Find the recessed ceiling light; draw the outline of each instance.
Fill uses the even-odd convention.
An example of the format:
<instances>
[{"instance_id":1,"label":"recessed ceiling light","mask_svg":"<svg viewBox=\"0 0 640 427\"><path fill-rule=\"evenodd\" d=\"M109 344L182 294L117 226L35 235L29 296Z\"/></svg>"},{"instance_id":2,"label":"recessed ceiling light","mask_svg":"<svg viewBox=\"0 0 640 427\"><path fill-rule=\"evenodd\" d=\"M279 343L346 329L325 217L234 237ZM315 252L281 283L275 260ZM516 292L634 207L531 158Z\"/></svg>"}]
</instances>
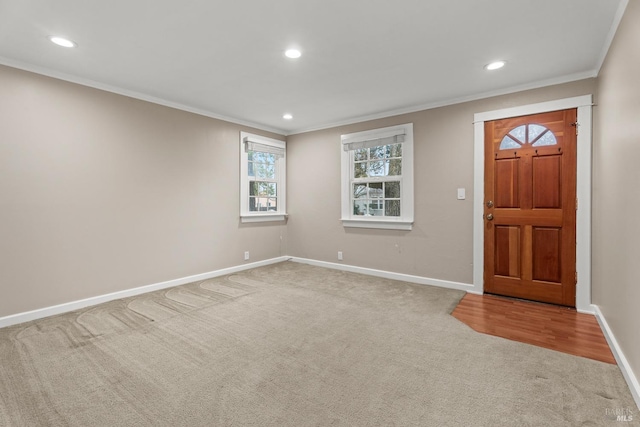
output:
<instances>
[{"instance_id":1,"label":"recessed ceiling light","mask_svg":"<svg viewBox=\"0 0 640 427\"><path fill-rule=\"evenodd\" d=\"M292 114L286 113L283 115L283 119L290 120L293 118Z\"/></svg>"},{"instance_id":2,"label":"recessed ceiling light","mask_svg":"<svg viewBox=\"0 0 640 427\"><path fill-rule=\"evenodd\" d=\"M285 51L285 56L289 57L287 58L295 59L299 58L301 55L301 54L300 50L296 49L289 49Z\"/></svg>"},{"instance_id":3,"label":"recessed ceiling light","mask_svg":"<svg viewBox=\"0 0 640 427\"><path fill-rule=\"evenodd\" d=\"M49 36L49 40L54 43L60 46L69 48L74 47L78 46L77 45L76 43L68 39L62 37L56 36Z\"/></svg>"},{"instance_id":4,"label":"recessed ceiling light","mask_svg":"<svg viewBox=\"0 0 640 427\"><path fill-rule=\"evenodd\" d=\"M496 61L488 64L485 67L486 70L496 70L503 67L506 63L505 61Z\"/></svg>"}]
</instances>

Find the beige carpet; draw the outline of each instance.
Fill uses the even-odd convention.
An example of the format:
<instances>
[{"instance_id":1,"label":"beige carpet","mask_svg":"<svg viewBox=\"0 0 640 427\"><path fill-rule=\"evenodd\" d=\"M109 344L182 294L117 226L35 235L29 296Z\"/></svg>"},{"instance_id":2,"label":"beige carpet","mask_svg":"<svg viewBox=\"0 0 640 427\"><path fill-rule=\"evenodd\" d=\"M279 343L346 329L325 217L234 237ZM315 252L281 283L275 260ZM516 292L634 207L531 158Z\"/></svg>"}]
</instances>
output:
<instances>
[{"instance_id":1,"label":"beige carpet","mask_svg":"<svg viewBox=\"0 0 640 427\"><path fill-rule=\"evenodd\" d=\"M610 414L619 409L631 409L638 420L636 407L618 368L611 365L477 333L448 315L464 293L287 262L135 297L0 330L0 426L484 426L550 426L635 425L613 421Z\"/></svg>"}]
</instances>

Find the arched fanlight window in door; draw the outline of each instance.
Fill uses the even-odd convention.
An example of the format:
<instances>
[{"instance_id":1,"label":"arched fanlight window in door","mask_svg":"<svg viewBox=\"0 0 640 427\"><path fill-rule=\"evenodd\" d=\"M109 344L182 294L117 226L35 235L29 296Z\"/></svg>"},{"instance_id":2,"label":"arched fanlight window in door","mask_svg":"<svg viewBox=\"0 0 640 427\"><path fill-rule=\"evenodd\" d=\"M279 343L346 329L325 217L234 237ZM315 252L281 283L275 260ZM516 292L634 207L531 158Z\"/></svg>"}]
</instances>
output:
<instances>
[{"instance_id":1,"label":"arched fanlight window in door","mask_svg":"<svg viewBox=\"0 0 640 427\"><path fill-rule=\"evenodd\" d=\"M525 124L517 127L508 132L502 140L499 148L500 150L513 149L518 149L526 145L529 145L535 147L557 145L557 140L554 134L547 128L543 126L535 124Z\"/></svg>"}]
</instances>

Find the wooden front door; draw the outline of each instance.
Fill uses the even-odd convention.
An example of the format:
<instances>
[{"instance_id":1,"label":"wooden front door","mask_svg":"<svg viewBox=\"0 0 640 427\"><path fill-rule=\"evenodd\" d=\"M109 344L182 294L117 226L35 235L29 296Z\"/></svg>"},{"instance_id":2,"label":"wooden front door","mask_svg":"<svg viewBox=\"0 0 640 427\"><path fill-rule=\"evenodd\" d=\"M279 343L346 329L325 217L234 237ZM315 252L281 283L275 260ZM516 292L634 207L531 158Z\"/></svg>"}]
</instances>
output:
<instances>
[{"instance_id":1,"label":"wooden front door","mask_svg":"<svg viewBox=\"0 0 640 427\"><path fill-rule=\"evenodd\" d=\"M576 109L485 122L485 147L484 268L485 292L575 307L576 269Z\"/></svg>"}]
</instances>

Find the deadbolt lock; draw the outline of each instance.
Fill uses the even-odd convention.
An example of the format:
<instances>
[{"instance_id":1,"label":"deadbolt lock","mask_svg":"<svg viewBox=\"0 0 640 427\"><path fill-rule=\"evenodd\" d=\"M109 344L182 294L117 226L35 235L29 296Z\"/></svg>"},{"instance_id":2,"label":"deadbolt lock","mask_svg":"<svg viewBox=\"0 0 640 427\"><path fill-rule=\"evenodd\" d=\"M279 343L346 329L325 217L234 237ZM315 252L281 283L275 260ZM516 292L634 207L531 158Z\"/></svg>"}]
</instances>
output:
<instances>
[{"instance_id":1,"label":"deadbolt lock","mask_svg":"<svg viewBox=\"0 0 640 427\"><path fill-rule=\"evenodd\" d=\"M492 208L494 205L493 200L492 202L491 200L487 202L486 205L488 208Z\"/></svg>"}]
</instances>

